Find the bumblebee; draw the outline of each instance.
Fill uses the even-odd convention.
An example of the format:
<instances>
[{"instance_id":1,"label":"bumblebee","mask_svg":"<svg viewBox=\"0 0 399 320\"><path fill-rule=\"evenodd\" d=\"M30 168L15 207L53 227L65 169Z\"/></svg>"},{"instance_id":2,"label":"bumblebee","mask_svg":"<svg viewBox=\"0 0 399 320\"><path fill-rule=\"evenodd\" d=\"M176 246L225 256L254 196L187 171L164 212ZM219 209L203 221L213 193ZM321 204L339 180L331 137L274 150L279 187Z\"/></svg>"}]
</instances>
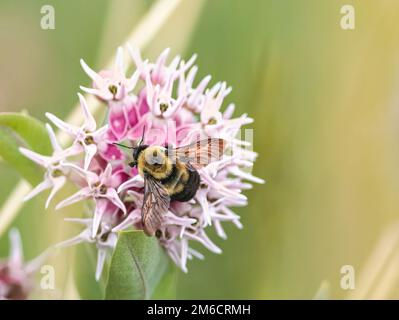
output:
<instances>
[{"instance_id":1,"label":"bumblebee","mask_svg":"<svg viewBox=\"0 0 399 320\"><path fill-rule=\"evenodd\" d=\"M163 146L152 146L143 144L143 137L137 147L128 147L133 150L133 161L128 164L132 167L137 167L139 173L144 179L144 197L142 211L142 218L143 230L148 236L159 235L162 216L168 212L169 206L171 201L176 201L185 202L191 200L195 195L200 185L200 176L197 170L216 160L220 159L224 152L225 146L225 141L221 139L210 138L198 141L186 146L173 148L169 145ZM115 144L121 146L126 147L119 144Z\"/></svg>"}]
</instances>

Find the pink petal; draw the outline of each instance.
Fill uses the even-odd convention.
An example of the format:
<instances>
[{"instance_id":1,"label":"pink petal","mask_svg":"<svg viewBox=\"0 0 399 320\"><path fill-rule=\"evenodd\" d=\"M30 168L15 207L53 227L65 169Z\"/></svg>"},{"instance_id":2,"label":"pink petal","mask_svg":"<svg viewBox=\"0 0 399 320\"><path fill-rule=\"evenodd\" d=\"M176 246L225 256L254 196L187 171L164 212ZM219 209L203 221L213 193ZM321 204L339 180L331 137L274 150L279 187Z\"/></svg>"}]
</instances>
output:
<instances>
[{"instance_id":1,"label":"pink petal","mask_svg":"<svg viewBox=\"0 0 399 320\"><path fill-rule=\"evenodd\" d=\"M114 103L110 110L109 118L109 122L112 133L116 136L118 140L125 136L126 133L128 128L128 123L127 116L125 113L123 106Z\"/></svg>"},{"instance_id":2,"label":"pink petal","mask_svg":"<svg viewBox=\"0 0 399 320\"><path fill-rule=\"evenodd\" d=\"M130 127L135 127L133 126L137 125L137 124L139 120L139 116L137 112L137 108L135 107L136 106L132 107L128 110L127 115L128 120Z\"/></svg>"},{"instance_id":3,"label":"pink petal","mask_svg":"<svg viewBox=\"0 0 399 320\"><path fill-rule=\"evenodd\" d=\"M146 132L145 133L146 139L147 137L147 132L152 129L151 128L152 124L149 120L147 116L144 116L136 126L130 129L126 136L128 139L132 140L136 140L141 138L143 133L143 128L145 127Z\"/></svg>"},{"instance_id":4,"label":"pink petal","mask_svg":"<svg viewBox=\"0 0 399 320\"><path fill-rule=\"evenodd\" d=\"M117 137L114 134L110 128L109 127L104 135L104 139L108 142L112 142L110 143L116 142L118 141Z\"/></svg>"},{"instance_id":5,"label":"pink petal","mask_svg":"<svg viewBox=\"0 0 399 320\"><path fill-rule=\"evenodd\" d=\"M104 159L109 161L120 160L124 159L124 153L116 146L112 144L106 143L98 145L100 149L99 152L100 154Z\"/></svg>"},{"instance_id":6,"label":"pink petal","mask_svg":"<svg viewBox=\"0 0 399 320\"><path fill-rule=\"evenodd\" d=\"M110 187L116 188L120 186L121 184L129 179L129 175L123 170L125 169L120 169L122 170L114 171L110 180Z\"/></svg>"},{"instance_id":7,"label":"pink petal","mask_svg":"<svg viewBox=\"0 0 399 320\"><path fill-rule=\"evenodd\" d=\"M139 94L139 99L137 105L138 112L141 116L148 113L149 112L149 108L146 97L146 91L144 87Z\"/></svg>"}]
</instances>

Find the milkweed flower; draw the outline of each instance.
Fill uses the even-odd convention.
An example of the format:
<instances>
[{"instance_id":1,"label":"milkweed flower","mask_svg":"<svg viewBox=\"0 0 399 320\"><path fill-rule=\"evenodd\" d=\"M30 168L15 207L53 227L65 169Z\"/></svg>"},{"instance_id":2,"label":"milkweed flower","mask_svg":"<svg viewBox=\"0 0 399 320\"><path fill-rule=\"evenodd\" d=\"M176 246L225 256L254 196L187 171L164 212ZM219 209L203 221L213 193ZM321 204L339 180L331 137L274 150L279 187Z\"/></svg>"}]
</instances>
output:
<instances>
[{"instance_id":1,"label":"milkweed flower","mask_svg":"<svg viewBox=\"0 0 399 320\"><path fill-rule=\"evenodd\" d=\"M46 113L47 118L52 121L54 125L71 136L74 140L72 145L66 150L66 155L75 155L84 152L85 156L84 161L84 169L86 170L89 166L93 158L97 152L97 144L102 140L104 135L108 128L108 126L106 125L98 129L94 118L89 111L84 97L79 93L78 93L84 117L84 123L80 128L66 123L51 113Z\"/></svg>"},{"instance_id":2,"label":"milkweed flower","mask_svg":"<svg viewBox=\"0 0 399 320\"><path fill-rule=\"evenodd\" d=\"M43 181L36 186L29 194L25 196L24 201L27 201L43 191L52 188L47 200L45 205L46 209L55 195L64 185L66 181L66 177L74 166L70 167L65 166L65 160L67 156L71 154L69 150L62 150L56 139L54 132L50 125L46 124L46 128L48 132L53 149L53 154L50 156L42 155L28 149L21 147L19 149L22 154L42 167L46 170L44 176Z\"/></svg>"},{"instance_id":3,"label":"milkweed flower","mask_svg":"<svg viewBox=\"0 0 399 320\"><path fill-rule=\"evenodd\" d=\"M50 113L45 114L53 124L70 135L74 142L62 152L58 145L53 156L42 159L25 149L21 149L22 153L45 168L47 182L34 195L56 184L50 179L54 165L60 166L61 175L76 183L80 190L57 205L58 209L84 199L92 203L92 211L86 219L71 219L84 227L81 233L58 246L64 246L85 242L94 243L98 249L96 279L100 277L106 259L116 246L118 231L129 229L143 229L142 212L144 197L145 181L136 168L131 168L132 155L121 150L115 143L134 145L141 139L144 144L177 148L208 138L223 139L227 147L225 154L209 164L199 167L200 185L194 197L188 202L171 201L166 213L160 217L160 227L156 233L157 238L175 264L187 273L187 260L194 258L203 259L203 254L189 247L192 242L200 243L211 252L218 253L223 252L207 235L209 228L214 228L218 236L223 239L228 238L222 226L229 221L241 229L240 217L231 208L247 206L247 197L241 192L252 187L252 183L263 183L263 179L253 176L250 172L257 155L251 148L251 142L240 138L242 126L252 123L253 119L244 114L237 118L233 117L235 108L234 104L225 105L225 99L233 89L224 82L218 82L209 87L212 77L208 75L196 82L198 67L194 65L196 54L186 62L179 56L174 57L168 64L169 48L162 52L155 62L143 60L138 50L128 46L128 51L137 68L129 77L124 72L124 53L122 48L118 49L113 69L95 71L81 59L82 67L92 81L92 87L80 87L86 93L94 95L108 107L108 115L103 126L99 128L89 110L83 96L79 94L82 110L83 125L79 127L70 125ZM50 138L55 139L49 126Z\"/></svg>"},{"instance_id":4,"label":"milkweed flower","mask_svg":"<svg viewBox=\"0 0 399 320\"><path fill-rule=\"evenodd\" d=\"M23 300L28 298L28 296L34 288L34 274L42 265L48 255L48 251L28 262L24 262L23 252L21 240L19 232L15 229L12 229L9 234L10 242L10 250L9 257L5 259L0 259L0 300Z\"/></svg>"}]
</instances>

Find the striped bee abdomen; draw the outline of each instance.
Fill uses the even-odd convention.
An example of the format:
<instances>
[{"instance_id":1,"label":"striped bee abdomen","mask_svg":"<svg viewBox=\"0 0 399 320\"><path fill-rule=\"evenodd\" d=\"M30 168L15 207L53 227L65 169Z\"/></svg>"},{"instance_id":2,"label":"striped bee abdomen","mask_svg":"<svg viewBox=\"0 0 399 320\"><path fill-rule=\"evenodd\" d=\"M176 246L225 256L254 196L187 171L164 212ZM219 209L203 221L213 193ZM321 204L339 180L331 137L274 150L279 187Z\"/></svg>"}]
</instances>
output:
<instances>
[{"instance_id":1,"label":"striped bee abdomen","mask_svg":"<svg viewBox=\"0 0 399 320\"><path fill-rule=\"evenodd\" d=\"M199 187L200 183L200 177L197 171L193 170L194 171L187 171L189 176L187 182L183 183L183 187L182 190L177 192L172 195L171 196L171 200L179 201L181 202L185 202L191 200L195 195Z\"/></svg>"},{"instance_id":2,"label":"striped bee abdomen","mask_svg":"<svg viewBox=\"0 0 399 320\"><path fill-rule=\"evenodd\" d=\"M169 175L165 178L161 180L162 185L166 188L171 199L172 200L183 202L191 200L195 195L200 183L200 176L196 170L188 170L184 164L177 162L173 167Z\"/></svg>"}]
</instances>

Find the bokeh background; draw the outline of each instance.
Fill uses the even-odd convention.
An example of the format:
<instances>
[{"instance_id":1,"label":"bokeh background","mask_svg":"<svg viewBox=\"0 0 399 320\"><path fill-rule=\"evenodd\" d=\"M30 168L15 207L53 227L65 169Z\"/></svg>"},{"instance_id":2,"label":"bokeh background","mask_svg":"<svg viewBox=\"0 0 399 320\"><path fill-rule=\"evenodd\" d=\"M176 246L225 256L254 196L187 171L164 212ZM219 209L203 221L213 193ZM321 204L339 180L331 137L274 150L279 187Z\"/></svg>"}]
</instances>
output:
<instances>
[{"instance_id":1,"label":"bokeh background","mask_svg":"<svg viewBox=\"0 0 399 320\"><path fill-rule=\"evenodd\" d=\"M177 298L269 299L356 298L399 298L399 2L395 0L249 0L183 0L171 17L143 51L143 55L154 59L166 46L187 58L197 52L200 75L212 74L213 81L226 80L234 89L226 102L236 102L238 115L245 112L254 118L254 149L260 154L253 173L267 180L266 185L256 185L248 193L249 205L236 211L242 216L243 230L228 226L228 240L215 240L224 251L221 256L206 252L206 259L189 263L189 273L178 275ZM78 64L81 57L97 69L102 67L155 2L147 0L48 0L44 1L2 0L0 4L0 111L25 111L43 120L45 110L65 118L77 101L76 93L80 84L87 85L88 79ZM59 213L43 210L43 196L26 203L12 224L21 230L27 259L32 258L49 246L78 232L79 228L64 222L63 217L81 214L78 205ZM37 292L35 298L77 298L94 298L98 298L91 267L94 257L91 249L65 249L51 259L56 267L57 287L56 292ZM0 204L4 202L19 179L18 174L0 161ZM340 286L341 268L344 264L353 266L356 273L356 290L345 291ZM356 9L356 30L342 30L340 8L351 3ZM40 29L40 8L46 4L54 5L56 30ZM8 255L8 232L0 234L0 258ZM70 283L74 281L85 288L79 289ZM81 274L71 272L75 267Z\"/></svg>"}]
</instances>

